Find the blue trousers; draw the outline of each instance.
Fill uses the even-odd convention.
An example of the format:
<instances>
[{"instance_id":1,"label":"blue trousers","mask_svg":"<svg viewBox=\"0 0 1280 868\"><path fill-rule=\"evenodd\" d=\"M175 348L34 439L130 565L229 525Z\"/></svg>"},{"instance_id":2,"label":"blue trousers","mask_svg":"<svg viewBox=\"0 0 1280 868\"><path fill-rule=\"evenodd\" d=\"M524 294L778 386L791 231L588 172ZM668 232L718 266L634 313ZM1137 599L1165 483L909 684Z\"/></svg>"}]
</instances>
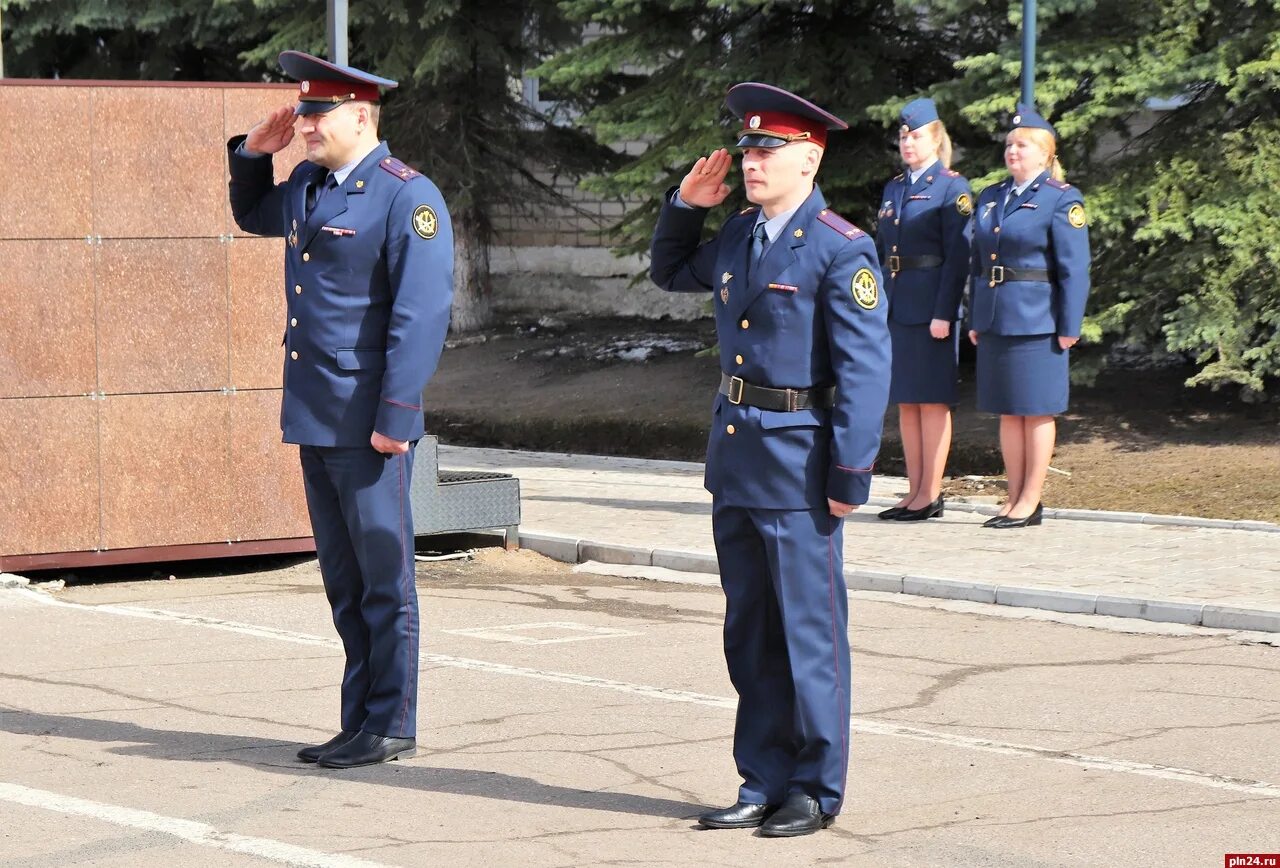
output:
<instances>
[{"instance_id":1,"label":"blue trousers","mask_svg":"<svg viewBox=\"0 0 1280 868\"><path fill-rule=\"evenodd\" d=\"M778 804L791 792L802 792L818 800L824 813L837 814L842 804L848 765L850 710L850 654L847 631L848 605L843 570L843 523L825 510L770 510L713 503L713 530L726 605L724 648L730 678L739 696L734 738L734 758L743 781L738 798L744 802Z\"/></svg>"},{"instance_id":2,"label":"blue trousers","mask_svg":"<svg viewBox=\"0 0 1280 868\"><path fill-rule=\"evenodd\" d=\"M414 452L389 457L371 448L301 446L300 452L307 502L326 594L346 656L341 692L341 729L395 737L415 737L419 642L419 613L414 577L414 540L409 496Z\"/></svg>"}]
</instances>

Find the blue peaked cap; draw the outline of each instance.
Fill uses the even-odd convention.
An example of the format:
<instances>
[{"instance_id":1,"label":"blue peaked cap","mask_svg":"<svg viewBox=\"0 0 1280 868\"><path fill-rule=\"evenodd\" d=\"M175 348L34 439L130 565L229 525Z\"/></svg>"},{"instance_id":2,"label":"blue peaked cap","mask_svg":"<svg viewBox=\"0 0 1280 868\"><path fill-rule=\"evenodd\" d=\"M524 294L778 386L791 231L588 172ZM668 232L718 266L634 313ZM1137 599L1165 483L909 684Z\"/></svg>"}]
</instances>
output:
<instances>
[{"instance_id":1,"label":"blue peaked cap","mask_svg":"<svg viewBox=\"0 0 1280 868\"><path fill-rule=\"evenodd\" d=\"M912 131L939 119L935 103L930 98L918 98L905 105L900 112L899 118L902 132Z\"/></svg>"},{"instance_id":2,"label":"blue peaked cap","mask_svg":"<svg viewBox=\"0 0 1280 868\"><path fill-rule=\"evenodd\" d=\"M1011 129L1028 128L1036 128L1046 130L1052 134L1056 140L1056 131L1052 125L1032 107L1020 102L1012 119Z\"/></svg>"}]
</instances>

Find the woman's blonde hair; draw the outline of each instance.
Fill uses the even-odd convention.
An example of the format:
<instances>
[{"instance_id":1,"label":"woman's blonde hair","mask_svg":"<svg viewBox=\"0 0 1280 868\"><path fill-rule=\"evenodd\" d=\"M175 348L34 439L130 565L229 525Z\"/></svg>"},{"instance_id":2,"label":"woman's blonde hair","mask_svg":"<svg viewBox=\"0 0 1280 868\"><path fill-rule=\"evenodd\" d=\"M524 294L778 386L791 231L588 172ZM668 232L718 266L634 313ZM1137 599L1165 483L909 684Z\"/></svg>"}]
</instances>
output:
<instances>
[{"instance_id":1,"label":"woman's blonde hair","mask_svg":"<svg viewBox=\"0 0 1280 868\"><path fill-rule=\"evenodd\" d=\"M946 168L951 168L951 164L953 152L951 139L941 119L924 124L922 128L929 130L938 144L938 154L941 161Z\"/></svg>"},{"instance_id":2,"label":"woman's blonde hair","mask_svg":"<svg viewBox=\"0 0 1280 868\"><path fill-rule=\"evenodd\" d=\"M1057 158L1056 149L1056 139L1050 131L1035 127L1020 127L1010 131L1005 141L1008 141L1020 136L1038 145L1048 155L1048 166L1051 176L1056 180L1065 181L1065 171Z\"/></svg>"}]
</instances>

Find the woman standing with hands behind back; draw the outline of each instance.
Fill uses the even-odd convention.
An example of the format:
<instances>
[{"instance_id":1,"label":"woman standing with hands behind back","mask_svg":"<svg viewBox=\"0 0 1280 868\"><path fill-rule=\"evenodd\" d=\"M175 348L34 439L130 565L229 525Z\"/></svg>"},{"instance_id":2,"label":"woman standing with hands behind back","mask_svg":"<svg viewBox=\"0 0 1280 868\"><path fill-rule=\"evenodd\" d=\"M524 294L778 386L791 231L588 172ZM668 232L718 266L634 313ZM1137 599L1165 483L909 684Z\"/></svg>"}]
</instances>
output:
<instances>
[{"instance_id":1,"label":"woman standing with hands behind back","mask_svg":"<svg viewBox=\"0 0 1280 868\"><path fill-rule=\"evenodd\" d=\"M890 305L889 325L893 350L890 401L899 404L899 422L910 491L897 505L878 514L882 520L919 521L942 515L944 508L941 485L952 437L951 408L956 402L959 307L969 266L969 242L964 231L973 208L969 181L950 168L951 141L931 99L914 99L900 112L899 151L907 170L886 184L880 210L876 241Z\"/></svg>"},{"instance_id":2,"label":"woman standing with hands behind back","mask_svg":"<svg viewBox=\"0 0 1280 868\"><path fill-rule=\"evenodd\" d=\"M987 521L984 526L1004 529L1040 525L1042 518L1042 490L1056 439L1055 416L1068 408L1068 351L1079 339L1089 287L1090 252L1083 196L1065 181L1056 157L1056 135L1052 126L1031 108L1020 105L1006 139L1004 155L1010 178L983 191L977 202L972 252L973 286L969 338L977 347L977 409L1000 414L1000 441L1008 482L1008 498L997 516Z\"/></svg>"}]
</instances>

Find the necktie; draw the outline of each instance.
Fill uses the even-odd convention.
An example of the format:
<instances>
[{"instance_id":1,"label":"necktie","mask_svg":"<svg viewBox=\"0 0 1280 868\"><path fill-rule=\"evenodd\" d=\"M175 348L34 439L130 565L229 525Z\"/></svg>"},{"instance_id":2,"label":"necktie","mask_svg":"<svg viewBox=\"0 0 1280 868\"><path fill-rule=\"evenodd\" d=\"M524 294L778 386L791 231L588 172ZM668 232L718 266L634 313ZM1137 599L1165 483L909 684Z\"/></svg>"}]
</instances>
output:
<instances>
[{"instance_id":1,"label":"necktie","mask_svg":"<svg viewBox=\"0 0 1280 868\"><path fill-rule=\"evenodd\" d=\"M328 173L323 182L314 182L308 185L307 196L307 209L306 218L310 219L311 215L324 199L326 195L337 187L337 182L334 174Z\"/></svg>"},{"instance_id":2,"label":"necktie","mask_svg":"<svg viewBox=\"0 0 1280 868\"><path fill-rule=\"evenodd\" d=\"M751 247L750 271L754 272L763 256L767 243L767 236L765 228L765 223L757 223L753 231L753 235Z\"/></svg>"}]
</instances>

